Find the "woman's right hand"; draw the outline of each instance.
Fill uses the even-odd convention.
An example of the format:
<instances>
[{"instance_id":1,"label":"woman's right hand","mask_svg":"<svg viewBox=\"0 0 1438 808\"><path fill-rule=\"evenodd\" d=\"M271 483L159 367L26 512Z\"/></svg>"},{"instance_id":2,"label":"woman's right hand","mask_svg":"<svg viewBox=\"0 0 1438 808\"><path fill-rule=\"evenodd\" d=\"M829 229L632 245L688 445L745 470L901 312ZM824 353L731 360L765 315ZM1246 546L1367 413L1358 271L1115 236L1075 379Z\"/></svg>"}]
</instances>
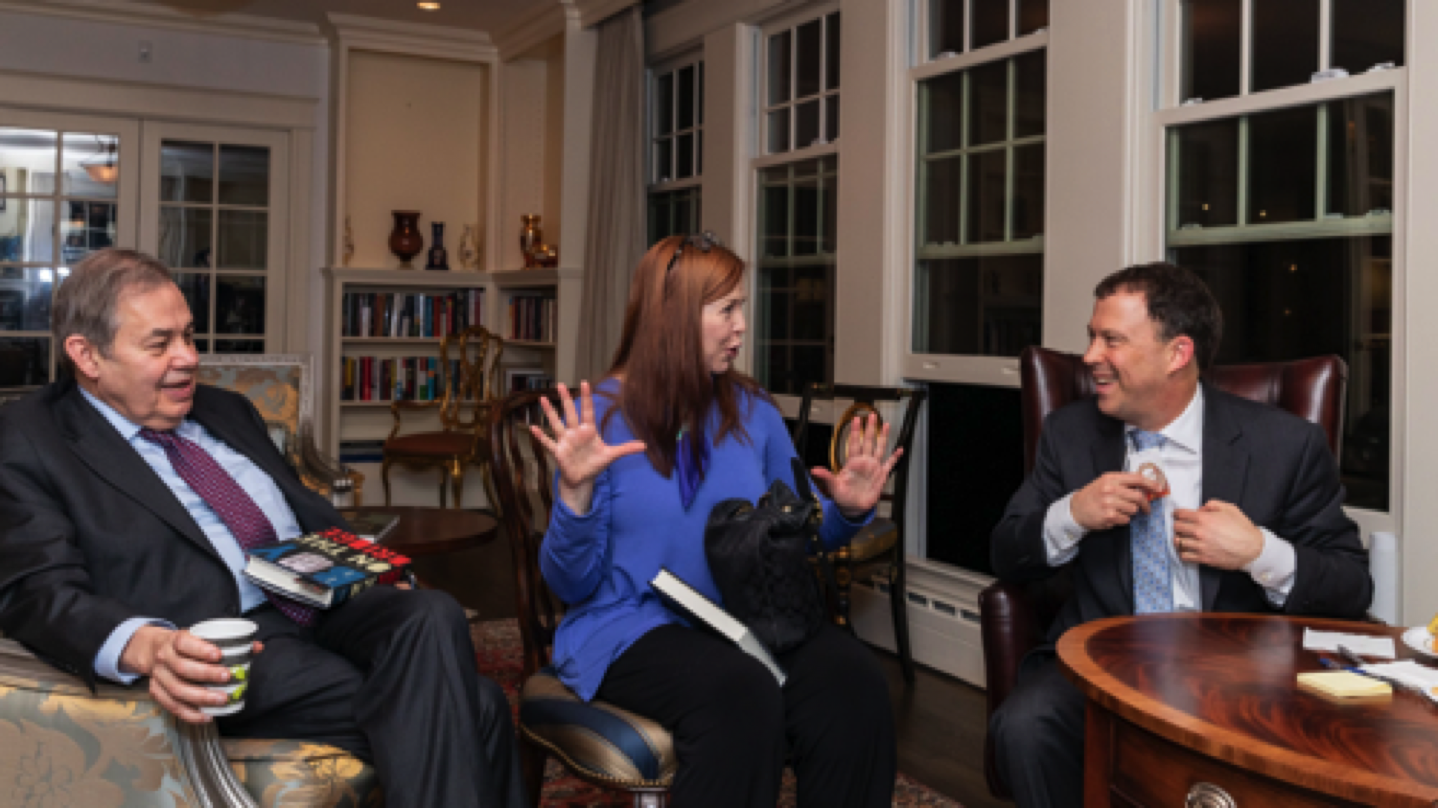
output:
<instances>
[{"instance_id":1,"label":"woman's right hand","mask_svg":"<svg viewBox=\"0 0 1438 808\"><path fill-rule=\"evenodd\" d=\"M554 459L559 471L559 496L576 515L584 515L590 508L595 478L618 458L646 451L642 441L633 441L617 446L607 444L598 430L591 391L587 382L581 382L580 390L581 406L578 412L567 387L560 383L558 390L564 410L564 419L560 418L547 399L540 400L554 434L553 439L535 424L530 427L532 433Z\"/></svg>"}]
</instances>

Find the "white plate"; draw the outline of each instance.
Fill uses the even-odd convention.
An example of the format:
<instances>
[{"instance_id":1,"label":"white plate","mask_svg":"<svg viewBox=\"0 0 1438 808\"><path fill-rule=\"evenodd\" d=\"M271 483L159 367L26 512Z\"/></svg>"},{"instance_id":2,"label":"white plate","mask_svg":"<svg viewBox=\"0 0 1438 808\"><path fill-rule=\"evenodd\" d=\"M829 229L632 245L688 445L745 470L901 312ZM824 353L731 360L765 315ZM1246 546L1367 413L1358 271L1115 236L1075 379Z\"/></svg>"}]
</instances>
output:
<instances>
[{"instance_id":1,"label":"white plate","mask_svg":"<svg viewBox=\"0 0 1438 808\"><path fill-rule=\"evenodd\" d=\"M1433 646L1433 636L1429 634L1426 627L1416 627L1406 630L1401 639L1404 644L1421 655L1433 659L1438 659L1438 653Z\"/></svg>"}]
</instances>

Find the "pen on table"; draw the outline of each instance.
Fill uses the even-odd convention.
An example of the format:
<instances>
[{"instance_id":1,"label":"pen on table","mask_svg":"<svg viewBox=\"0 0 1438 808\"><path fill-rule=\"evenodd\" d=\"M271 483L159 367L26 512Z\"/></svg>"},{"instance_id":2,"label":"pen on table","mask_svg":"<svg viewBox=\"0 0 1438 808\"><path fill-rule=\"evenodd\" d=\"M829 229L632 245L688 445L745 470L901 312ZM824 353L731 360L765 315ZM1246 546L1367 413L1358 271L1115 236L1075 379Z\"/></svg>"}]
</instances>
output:
<instances>
[{"instance_id":1,"label":"pen on table","mask_svg":"<svg viewBox=\"0 0 1438 808\"><path fill-rule=\"evenodd\" d=\"M1364 670L1362 666L1366 664L1362 658L1345 646L1340 645L1336 647L1338 652L1351 665L1345 666L1325 657L1320 657L1320 661L1327 667L1349 671L1385 682L1396 688L1408 691L1427 698L1428 696L1424 688L1418 685Z\"/></svg>"}]
</instances>

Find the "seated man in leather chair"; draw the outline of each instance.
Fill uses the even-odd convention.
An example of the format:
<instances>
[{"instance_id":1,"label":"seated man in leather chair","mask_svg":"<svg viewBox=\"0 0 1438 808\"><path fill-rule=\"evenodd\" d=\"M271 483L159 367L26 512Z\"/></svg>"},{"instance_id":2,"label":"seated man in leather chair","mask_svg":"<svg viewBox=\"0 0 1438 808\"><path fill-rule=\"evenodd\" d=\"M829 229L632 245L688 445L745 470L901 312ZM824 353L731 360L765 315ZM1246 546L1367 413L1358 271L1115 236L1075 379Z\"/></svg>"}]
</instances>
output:
<instances>
[{"instance_id":1,"label":"seated man in leather chair","mask_svg":"<svg viewBox=\"0 0 1438 808\"><path fill-rule=\"evenodd\" d=\"M56 293L52 331L68 371L63 379L0 411L0 631L94 686L99 676L125 684L145 675L156 701L185 721L208 721L198 708L225 699L197 683L227 681L217 648L179 629L205 619L243 614L258 624L263 650L253 659L245 710L218 723L226 735L319 740L375 763L389 806L522 806L509 706L499 686L479 676L463 610L445 593L378 587L327 613L267 595L241 576L245 548L345 523L329 502L305 487L275 448L253 406L241 395L196 384L197 356L189 307L166 266L142 254L107 248L79 263Z\"/></svg>"},{"instance_id":2,"label":"seated man in leather chair","mask_svg":"<svg viewBox=\"0 0 1438 808\"><path fill-rule=\"evenodd\" d=\"M1084 697L1060 672L1053 645L1068 628L1102 617L1175 611L1268 612L1362 618L1374 591L1357 526L1342 512L1344 492L1322 428L1291 414L1226 393L1200 379L1216 355L1223 315L1208 288L1193 273L1166 263L1119 270L1097 285L1084 362L1093 374L1097 395L1053 412L1044 424L1032 473L1013 497L992 536L991 554L998 577L1011 581L1038 580L1071 565L1074 591L1048 632L1047 642L1024 658L1016 688L990 721L999 770L1020 806L1080 805L1083 792ZM1136 471L1138 453L1162 466L1167 482L1158 484Z\"/></svg>"}]
</instances>

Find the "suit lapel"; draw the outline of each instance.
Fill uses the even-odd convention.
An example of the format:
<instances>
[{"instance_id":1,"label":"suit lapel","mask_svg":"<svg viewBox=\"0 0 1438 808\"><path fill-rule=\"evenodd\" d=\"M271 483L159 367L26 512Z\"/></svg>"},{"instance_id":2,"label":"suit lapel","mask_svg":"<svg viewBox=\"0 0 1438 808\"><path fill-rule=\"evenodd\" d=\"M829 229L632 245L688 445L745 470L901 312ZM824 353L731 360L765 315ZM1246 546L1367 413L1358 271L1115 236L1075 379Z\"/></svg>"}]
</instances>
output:
<instances>
[{"instance_id":1,"label":"suit lapel","mask_svg":"<svg viewBox=\"0 0 1438 808\"><path fill-rule=\"evenodd\" d=\"M1096 479L1104 474L1123 470L1126 455L1125 432L1122 422L1099 413L1098 435L1091 445L1090 450L1093 466L1091 479ZM1132 554L1130 529L1125 526L1112 528L1113 539L1118 549L1115 559L1117 565L1116 574L1120 582L1122 591L1129 604L1129 613L1133 612Z\"/></svg>"},{"instance_id":2,"label":"suit lapel","mask_svg":"<svg viewBox=\"0 0 1438 808\"><path fill-rule=\"evenodd\" d=\"M1205 383L1205 415L1203 435L1202 480L1202 503L1218 499L1243 508L1242 498L1245 487L1249 458L1241 427L1232 412L1224 393ZM1200 571L1202 611L1212 611L1223 573L1214 567L1202 566Z\"/></svg>"},{"instance_id":3,"label":"suit lapel","mask_svg":"<svg viewBox=\"0 0 1438 808\"><path fill-rule=\"evenodd\" d=\"M222 559L186 509L159 476L84 397L76 386L56 403L57 420L72 451L93 473L133 499L140 506L153 513L180 534L222 563Z\"/></svg>"}]
</instances>

